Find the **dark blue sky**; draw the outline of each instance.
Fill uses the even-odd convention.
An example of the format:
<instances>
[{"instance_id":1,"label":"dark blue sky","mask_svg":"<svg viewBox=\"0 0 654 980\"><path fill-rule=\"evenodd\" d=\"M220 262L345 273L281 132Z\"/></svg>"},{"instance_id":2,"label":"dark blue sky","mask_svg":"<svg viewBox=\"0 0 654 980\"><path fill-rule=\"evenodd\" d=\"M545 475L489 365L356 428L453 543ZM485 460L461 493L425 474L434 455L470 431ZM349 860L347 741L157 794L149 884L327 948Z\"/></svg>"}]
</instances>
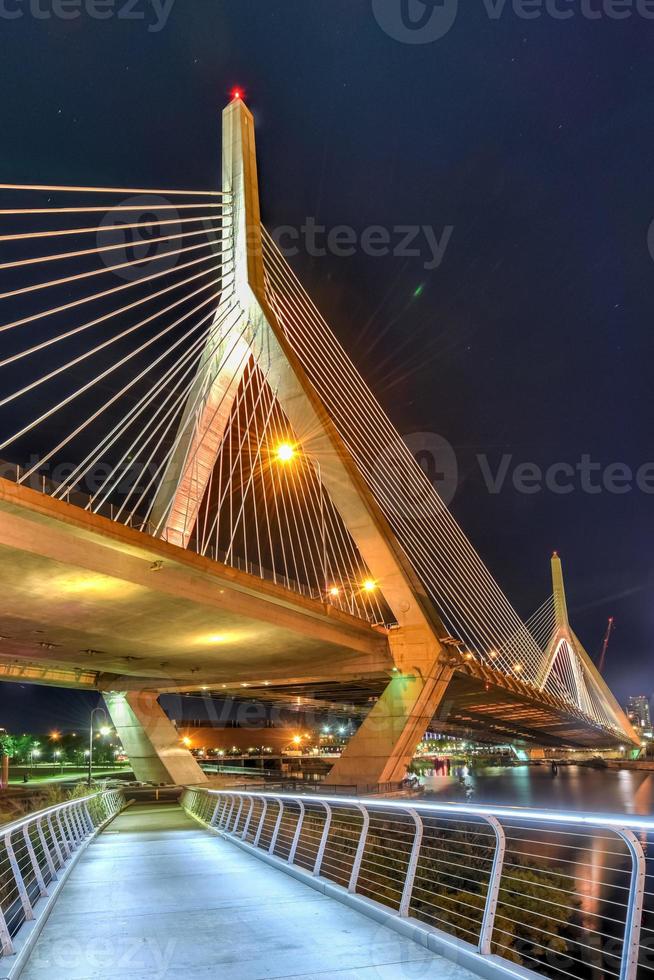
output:
<instances>
[{"instance_id":1,"label":"dark blue sky","mask_svg":"<svg viewBox=\"0 0 654 980\"><path fill-rule=\"evenodd\" d=\"M440 268L425 270L428 257L298 256L292 263L402 432L436 432L456 450L460 478L452 509L521 613L527 615L548 595L548 558L554 547L564 556L573 622L592 655L599 649L608 614L617 617L607 676L619 695L654 691L652 533L653 495L634 489L623 494L574 492L518 494L510 479L517 463L577 464L586 453L604 467L620 462L636 469L653 458L652 403L654 268L646 237L654 215L654 133L651 122L654 21L582 18L578 4L571 20L521 19L507 6L501 18L490 19L482 0L466 2L449 34L430 44L403 44L382 31L367 0L178 0L163 31L149 32L144 21L35 19L31 14L0 24L2 181L212 188L219 183L219 114L233 84L242 85L257 119L264 219L269 227L303 225L310 216L326 227L423 225L454 228ZM79 712L79 696L3 688L0 706L12 727L41 707L59 717ZM498 494L488 493L478 456L495 472L505 454L511 457L507 483Z\"/></svg>"}]
</instances>

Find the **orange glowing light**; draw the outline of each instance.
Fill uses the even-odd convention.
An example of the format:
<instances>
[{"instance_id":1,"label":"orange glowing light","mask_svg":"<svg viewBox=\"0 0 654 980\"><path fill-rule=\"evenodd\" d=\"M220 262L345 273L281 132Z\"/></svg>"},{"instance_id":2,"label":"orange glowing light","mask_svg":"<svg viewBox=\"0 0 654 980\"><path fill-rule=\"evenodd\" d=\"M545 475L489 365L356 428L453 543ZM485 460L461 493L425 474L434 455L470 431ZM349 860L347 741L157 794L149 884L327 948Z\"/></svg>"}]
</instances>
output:
<instances>
[{"instance_id":1,"label":"orange glowing light","mask_svg":"<svg viewBox=\"0 0 654 980\"><path fill-rule=\"evenodd\" d=\"M277 447L276 452L277 460L282 463L287 463L293 460L296 454L295 448L290 443L282 443Z\"/></svg>"}]
</instances>

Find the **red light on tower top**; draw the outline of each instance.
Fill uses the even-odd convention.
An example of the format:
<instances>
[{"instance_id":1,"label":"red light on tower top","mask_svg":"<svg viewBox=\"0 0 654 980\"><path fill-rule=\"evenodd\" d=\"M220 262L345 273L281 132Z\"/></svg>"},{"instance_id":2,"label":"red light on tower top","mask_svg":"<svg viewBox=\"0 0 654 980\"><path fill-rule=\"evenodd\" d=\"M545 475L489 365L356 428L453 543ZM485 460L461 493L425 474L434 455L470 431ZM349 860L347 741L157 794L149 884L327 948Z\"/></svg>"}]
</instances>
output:
<instances>
[{"instance_id":1,"label":"red light on tower top","mask_svg":"<svg viewBox=\"0 0 654 980\"><path fill-rule=\"evenodd\" d=\"M237 87L232 90L232 101L240 101L243 97L243 90Z\"/></svg>"}]
</instances>

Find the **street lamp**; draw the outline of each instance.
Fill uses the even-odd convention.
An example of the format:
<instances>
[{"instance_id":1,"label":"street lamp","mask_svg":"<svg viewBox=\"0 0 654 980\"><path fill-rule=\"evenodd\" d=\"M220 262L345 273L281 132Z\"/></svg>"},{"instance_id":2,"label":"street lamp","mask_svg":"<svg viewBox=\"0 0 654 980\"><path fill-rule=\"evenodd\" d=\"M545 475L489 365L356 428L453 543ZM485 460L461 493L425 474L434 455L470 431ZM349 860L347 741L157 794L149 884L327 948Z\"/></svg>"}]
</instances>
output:
<instances>
[{"instance_id":1,"label":"street lamp","mask_svg":"<svg viewBox=\"0 0 654 980\"><path fill-rule=\"evenodd\" d=\"M88 773L87 782L90 789L92 782L93 750L94 722L94 718L97 713L101 713L106 720L107 714L103 707L98 706L93 709L90 714L89 737L88 762ZM102 736L109 734L110 730L107 726L103 726L99 731Z\"/></svg>"}]
</instances>

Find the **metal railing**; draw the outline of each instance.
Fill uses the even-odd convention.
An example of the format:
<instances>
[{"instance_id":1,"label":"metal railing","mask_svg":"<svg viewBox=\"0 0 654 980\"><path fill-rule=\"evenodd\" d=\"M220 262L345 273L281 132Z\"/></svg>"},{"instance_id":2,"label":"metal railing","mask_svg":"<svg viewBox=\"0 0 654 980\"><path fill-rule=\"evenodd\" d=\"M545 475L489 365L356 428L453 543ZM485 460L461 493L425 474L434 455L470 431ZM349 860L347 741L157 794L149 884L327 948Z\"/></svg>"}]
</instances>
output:
<instances>
[{"instance_id":1,"label":"metal railing","mask_svg":"<svg viewBox=\"0 0 654 980\"><path fill-rule=\"evenodd\" d=\"M35 905L51 897L51 887L71 861L82 844L97 833L124 805L122 794L116 790L102 792L69 801L29 815L18 821L0 826L0 950L2 957L15 954L14 940L21 927L35 919Z\"/></svg>"},{"instance_id":2,"label":"metal railing","mask_svg":"<svg viewBox=\"0 0 654 980\"><path fill-rule=\"evenodd\" d=\"M197 820L238 843L310 882L331 883L330 893L377 915L382 909L387 924L403 930L402 922L413 927L412 937L464 962L513 977L527 973L555 978L648 980L654 971L654 872L647 864L647 850L654 842L654 819L479 806L340 797L304 797L288 794L186 789L181 804Z\"/></svg>"}]
</instances>

